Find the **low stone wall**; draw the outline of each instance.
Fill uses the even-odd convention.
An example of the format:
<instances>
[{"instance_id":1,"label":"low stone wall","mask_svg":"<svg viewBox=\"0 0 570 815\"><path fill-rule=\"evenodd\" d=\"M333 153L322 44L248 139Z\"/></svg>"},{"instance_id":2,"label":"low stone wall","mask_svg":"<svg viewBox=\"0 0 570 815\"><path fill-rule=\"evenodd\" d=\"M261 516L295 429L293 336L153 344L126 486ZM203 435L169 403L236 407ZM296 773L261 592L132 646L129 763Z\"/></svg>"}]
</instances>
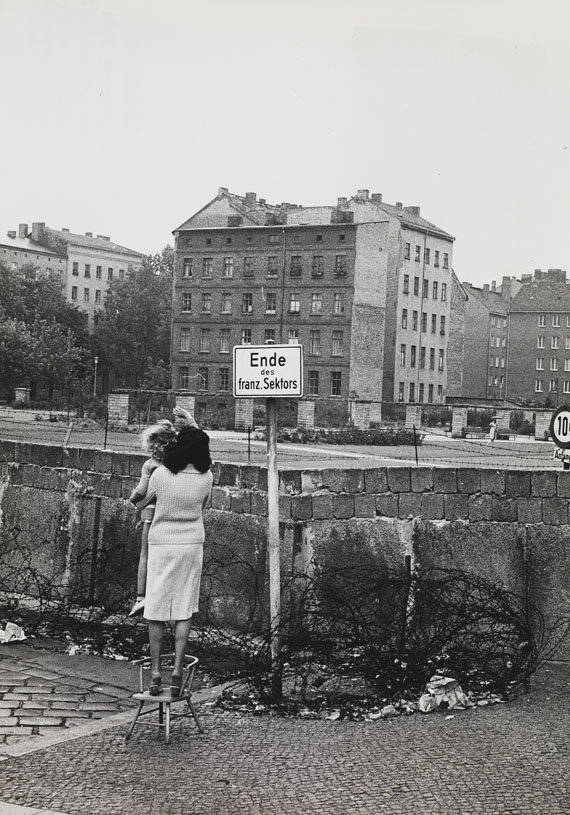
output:
<instances>
[{"instance_id":1,"label":"low stone wall","mask_svg":"<svg viewBox=\"0 0 570 815\"><path fill-rule=\"evenodd\" d=\"M355 470L325 469L280 472L279 493L283 576L309 570L313 561L368 565L372 568L404 570L407 557L415 570L432 567L456 568L483 576L529 599L550 621L570 614L570 472L482 470L471 468L398 467ZM134 527L134 510L127 500L138 479L144 456L102 451L0 441L0 556L5 563L11 552L46 575L56 575L70 598L79 602L118 604L134 592L140 533ZM218 463L213 465L214 479L211 507L206 513L205 588L214 598L219 621L242 626L249 625L261 615L260 596L266 592L266 561L267 471L264 467ZM562 654L570 659L570 646Z\"/></svg>"}]
</instances>

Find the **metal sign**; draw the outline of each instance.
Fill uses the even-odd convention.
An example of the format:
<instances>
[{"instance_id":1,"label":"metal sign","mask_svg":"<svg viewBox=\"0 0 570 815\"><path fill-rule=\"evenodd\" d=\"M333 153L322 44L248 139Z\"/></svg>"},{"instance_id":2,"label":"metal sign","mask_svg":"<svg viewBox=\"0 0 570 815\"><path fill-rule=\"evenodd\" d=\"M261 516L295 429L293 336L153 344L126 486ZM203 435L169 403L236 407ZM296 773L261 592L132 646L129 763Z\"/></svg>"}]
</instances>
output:
<instances>
[{"instance_id":1,"label":"metal sign","mask_svg":"<svg viewBox=\"0 0 570 815\"><path fill-rule=\"evenodd\" d=\"M560 448L566 449L570 447L570 407L566 406L561 406L553 414L550 425L550 433L555 444Z\"/></svg>"},{"instance_id":2,"label":"metal sign","mask_svg":"<svg viewBox=\"0 0 570 815\"><path fill-rule=\"evenodd\" d=\"M233 397L265 398L282 397L301 397L303 393L303 350L301 345L250 345L233 347Z\"/></svg>"}]
</instances>

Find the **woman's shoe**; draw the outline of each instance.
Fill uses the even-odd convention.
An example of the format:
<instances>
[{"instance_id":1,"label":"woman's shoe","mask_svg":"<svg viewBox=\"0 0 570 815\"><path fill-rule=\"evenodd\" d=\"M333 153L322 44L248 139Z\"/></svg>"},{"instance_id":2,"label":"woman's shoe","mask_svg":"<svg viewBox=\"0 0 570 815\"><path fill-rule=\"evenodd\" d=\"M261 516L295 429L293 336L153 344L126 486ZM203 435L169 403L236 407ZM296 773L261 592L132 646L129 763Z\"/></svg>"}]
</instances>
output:
<instances>
[{"instance_id":1,"label":"woman's shoe","mask_svg":"<svg viewBox=\"0 0 570 815\"><path fill-rule=\"evenodd\" d=\"M149 694L152 696L159 696L162 692L161 679L160 675L156 677L152 677L152 683L149 687Z\"/></svg>"},{"instance_id":2,"label":"woman's shoe","mask_svg":"<svg viewBox=\"0 0 570 815\"><path fill-rule=\"evenodd\" d=\"M172 674L170 688L170 692L172 697L177 697L180 695L182 683L182 675Z\"/></svg>"}]
</instances>

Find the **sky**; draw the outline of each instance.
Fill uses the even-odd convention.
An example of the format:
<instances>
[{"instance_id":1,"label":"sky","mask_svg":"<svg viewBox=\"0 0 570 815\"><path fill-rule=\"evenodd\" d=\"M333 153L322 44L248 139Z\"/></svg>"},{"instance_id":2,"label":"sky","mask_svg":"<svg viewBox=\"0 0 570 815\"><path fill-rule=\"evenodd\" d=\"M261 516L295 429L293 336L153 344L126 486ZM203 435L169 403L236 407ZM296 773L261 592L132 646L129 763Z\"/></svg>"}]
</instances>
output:
<instances>
[{"instance_id":1,"label":"sky","mask_svg":"<svg viewBox=\"0 0 570 815\"><path fill-rule=\"evenodd\" d=\"M309 206L333 204L363 188L382 193L386 202L421 206L421 215L456 237L452 263L459 278L477 285L541 268L570 268L570 92L570 3L554 0L203 0L0 0L0 96L4 113L0 130L0 226L2 233L39 220L53 228L109 235L114 242L148 254L173 244L172 231L215 196L221 185L240 195L252 190L274 205L285 201Z\"/></svg>"}]
</instances>

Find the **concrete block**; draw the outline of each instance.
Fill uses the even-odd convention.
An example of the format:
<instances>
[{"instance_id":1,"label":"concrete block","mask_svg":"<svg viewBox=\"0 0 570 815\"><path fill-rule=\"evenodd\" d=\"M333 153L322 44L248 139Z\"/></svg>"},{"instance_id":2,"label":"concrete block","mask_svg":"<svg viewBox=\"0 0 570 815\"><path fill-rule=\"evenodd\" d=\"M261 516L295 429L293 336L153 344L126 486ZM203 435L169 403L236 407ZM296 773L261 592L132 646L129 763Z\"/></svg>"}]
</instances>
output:
<instances>
[{"instance_id":1,"label":"concrete block","mask_svg":"<svg viewBox=\"0 0 570 815\"><path fill-rule=\"evenodd\" d=\"M566 498L556 497L542 498L542 515L544 524L553 525L564 525L568 524L568 502Z\"/></svg>"},{"instance_id":2,"label":"concrete block","mask_svg":"<svg viewBox=\"0 0 570 815\"><path fill-rule=\"evenodd\" d=\"M114 453L111 464L112 468L112 473L117 475L124 476L130 475L130 455L126 453Z\"/></svg>"},{"instance_id":3,"label":"concrete block","mask_svg":"<svg viewBox=\"0 0 570 815\"><path fill-rule=\"evenodd\" d=\"M393 468L388 468L387 474L388 476L388 484L390 491L395 493L410 492L411 486L410 467L395 467Z\"/></svg>"},{"instance_id":4,"label":"concrete block","mask_svg":"<svg viewBox=\"0 0 570 815\"><path fill-rule=\"evenodd\" d=\"M129 472L128 474L134 477L140 477L141 470L144 463L149 457L142 454L138 455L130 454L129 457Z\"/></svg>"},{"instance_id":5,"label":"concrete block","mask_svg":"<svg viewBox=\"0 0 570 815\"><path fill-rule=\"evenodd\" d=\"M301 472L301 493L313 493L322 488L322 478L321 471L317 470L305 470Z\"/></svg>"},{"instance_id":6,"label":"concrete block","mask_svg":"<svg viewBox=\"0 0 570 815\"><path fill-rule=\"evenodd\" d=\"M279 521L287 521L291 520L291 498L288 496L280 494L279 497Z\"/></svg>"},{"instance_id":7,"label":"concrete block","mask_svg":"<svg viewBox=\"0 0 570 815\"><path fill-rule=\"evenodd\" d=\"M33 444L17 442L15 448L15 460L19 463L28 463L40 466L63 467L63 456L62 447L48 444Z\"/></svg>"},{"instance_id":8,"label":"concrete block","mask_svg":"<svg viewBox=\"0 0 570 815\"><path fill-rule=\"evenodd\" d=\"M460 520L467 519L469 514L469 497L465 494L450 494L444 496L445 518L448 520Z\"/></svg>"},{"instance_id":9,"label":"concrete block","mask_svg":"<svg viewBox=\"0 0 570 815\"><path fill-rule=\"evenodd\" d=\"M364 471L365 485L365 491L370 494L383 493L388 491L388 487L387 472L386 468L377 468Z\"/></svg>"},{"instance_id":10,"label":"concrete block","mask_svg":"<svg viewBox=\"0 0 570 815\"><path fill-rule=\"evenodd\" d=\"M336 493L355 493L364 491L364 474L362 470L327 469L322 471L322 486Z\"/></svg>"},{"instance_id":11,"label":"concrete block","mask_svg":"<svg viewBox=\"0 0 570 815\"><path fill-rule=\"evenodd\" d=\"M426 467L416 468L417 469L412 468L410 472L411 476L411 488L413 492L429 492L433 491L433 468Z\"/></svg>"},{"instance_id":12,"label":"concrete block","mask_svg":"<svg viewBox=\"0 0 570 815\"><path fill-rule=\"evenodd\" d=\"M334 497L333 504L333 509L334 517L340 519L346 519L354 517L354 496L351 494L342 494Z\"/></svg>"},{"instance_id":13,"label":"concrete block","mask_svg":"<svg viewBox=\"0 0 570 815\"><path fill-rule=\"evenodd\" d=\"M392 493L376 494L376 512L377 516L382 516L394 518L398 517L398 496Z\"/></svg>"},{"instance_id":14,"label":"concrete block","mask_svg":"<svg viewBox=\"0 0 570 815\"><path fill-rule=\"evenodd\" d=\"M493 520L501 522L515 522L517 519L517 500L513 498L509 498L502 496L493 496Z\"/></svg>"},{"instance_id":15,"label":"concrete block","mask_svg":"<svg viewBox=\"0 0 570 815\"><path fill-rule=\"evenodd\" d=\"M242 465L240 469L239 478L241 486L245 488L257 489L259 485L259 467L250 465Z\"/></svg>"},{"instance_id":16,"label":"concrete block","mask_svg":"<svg viewBox=\"0 0 570 815\"><path fill-rule=\"evenodd\" d=\"M505 472L498 470L481 470L480 474L481 480L481 492L485 493L501 495L505 494Z\"/></svg>"},{"instance_id":17,"label":"concrete block","mask_svg":"<svg viewBox=\"0 0 570 815\"><path fill-rule=\"evenodd\" d=\"M102 496L112 498L120 498L122 494L122 479L118 476L110 474L100 474L94 471L89 478L89 485L91 494L98 496Z\"/></svg>"},{"instance_id":18,"label":"concrete block","mask_svg":"<svg viewBox=\"0 0 570 815\"><path fill-rule=\"evenodd\" d=\"M557 495L560 497L570 497L570 471L563 471L558 473L557 478Z\"/></svg>"},{"instance_id":19,"label":"concrete block","mask_svg":"<svg viewBox=\"0 0 570 815\"><path fill-rule=\"evenodd\" d=\"M568 542L570 531L568 527L547 524L527 527L528 574L529 578L528 590L531 603L541 611L545 618L547 630L554 629L553 636L554 643L561 633L560 622L568 620L568 610L570 599L570 549ZM553 658L570 661L570 641L567 637Z\"/></svg>"},{"instance_id":20,"label":"concrete block","mask_svg":"<svg viewBox=\"0 0 570 815\"><path fill-rule=\"evenodd\" d=\"M356 517L365 518L376 517L376 496L368 494L362 493L354 495L354 513Z\"/></svg>"},{"instance_id":21,"label":"concrete block","mask_svg":"<svg viewBox=\"0 0 570 815\"><path fill-rule=\"evenodd\" d=\"M96 450L94 452L94 471L98 473L113 473L113 459L116 454L110 451Z\"/></svg>"},{"instance_id":22,"label":"concrete block","mask_svg":"<svg viewBox=\"0 0 570 815\"><path fill-rule=\"evenodd\" d=\"M554 471L532 472L531 487L533 496L544 497L550 497L556 495L557 483L557 477L558 473Z\"/></svg>"},{"instance_id":23,"label":"concrete block","mask_svg":"<svg viewBox=\"0 0 570 815\"><path fill-rule=\"evenodd\" d=\"M312 518L312 499L310 495L297 495L291 497L291 516L292 520L307 520Z\"/></svg>"},{"instance_id":24,"label":"concrete block","mask_svg":"<svg viewBox=\"0 0 570 815\"><path fill-rule=\"evenodd\" d=\"M16 443L11 441L0 441L0 463L15 462L16 459L15 456Z\"/></svg>"},{"instance_id":25,"label":"concrete block","mask_svg":"<svg viewBox=\"0 0 570 815\"><path fill-rule=\"evenodd\" d=\"M331 519L333 516L333 496L329 493L318 495L312 495L313 519Z\"/></svg>"},{"instance_id":26,"label":"concrete block","mask_svg":"<svg viewBox=\"0 0 570 815\"><path fill-rule=\"evenodd\" d=\"M399 518L417 517L421 517L422 513L422 496L417 493L401 493L399 496Z\"/></svg>"},{"instance_id":27,"label":"concrete block","mask_svg":"<svg viewBox=\"0 0 570 815\"><path fill-rule=\"evenodd\" d=\"M444 497L443 493L423 493L421 496L421 516L427 519L438 520L445 518Z\"/></svg>"},{"instance_id":28,"label":"concrete block","mask_svg":"<svg viewBox=\"0 0 570 815\"><path fill-rule=\"evenodd\" d=\"M287 495L299 494L301 491L301 474L297 471L290 471L284 470L279 473L279 492Z\"/></svg>"},{"instance_id":29,"label":"concrete block","mask_svg":"<svg viewBox=\"0 0 570 815\"><path fill-rule=\"evenodd\" d=\"M231 495L228 489L221 487L216 486L212 487L211 502L212 509L229 511L231 506Z\"/></svg>"},{"instance_id":30,"label":"concrete block","mask_svg":"<svg viewBox=\"0 0 570 815\"><path fill-rule=\"evenodd\" d=\"M519 523L530 524L535 524L542 523L542 499L535 497L529 497L527 498L520 498L516 499L517 503L517 519Z\"/></svg>"},{"instance_id":31,"label":"concrete block","mask_svg":"<svg viewBox=\"0 0 570 815\"><path fill-rule=\"evenodd\" d=\"M487 494L469 495L469 521L474 522L487 521L492 519L492 496Z\"/></svg>"},{"instance_id":32,"label":"concrete block","mask_svg":"<svg viewBox=\"0 0 570 815\"><path fill-rule=\"evenodd\" d=\"M457 488L458 492L471 495L480 492L481 483L480 470L473 468L457 468Z\"/></svg>"},{"instance_id":33,"label":"concrete block","mask_svg":"<svg viewBox=\"0 0 570 815\"><path fill-rule=\"evenodd\" d=\"M268 505L267 498L266 494L256 492L251 493L251 513L255 515L266 517L268 513Z\"/></svg>"},{"instance_id":34,"label":"concrete block","mask_svg":"<svg viewBox=\"0 0 570 815\"><path fill-rule=\"evenodd\" d=\"M239 482L239 466L234 464L224 463L220 463L218 482L219 486L237 486Z\"/></svg>"},{"instance_id":35,"label":"concrete block","mask_svg":"<svg viewBox=\"0 0 570 815\"><path fill-rule=\"evenodd\" d=\"M519 471L510 471L505 473L505 495L508 497L521 497L530 496L531 488L531 475L529 472Z\"/></svg>"},{"instance_id":36,"label":"concrete block","mask_svg":"<svg viewBox=\"0 0 570 815\"><path fill-rule=\"evenodd\" d=\"M251 507L251 493L241 490L239 492L233 493L231 495L230 511L237 514L250 513Z\"/></svg>"},{"instance_id":37,"label":"concrete block","mask_svg":"<svg viewBox=\"0 0 570 815\"><path fill-rule=\"evenodd\" d=\"M452 493L457 492L457 487L456 468L433 468L433 485L434 492L441 493Z\"/></svg>"}]
</instances>

